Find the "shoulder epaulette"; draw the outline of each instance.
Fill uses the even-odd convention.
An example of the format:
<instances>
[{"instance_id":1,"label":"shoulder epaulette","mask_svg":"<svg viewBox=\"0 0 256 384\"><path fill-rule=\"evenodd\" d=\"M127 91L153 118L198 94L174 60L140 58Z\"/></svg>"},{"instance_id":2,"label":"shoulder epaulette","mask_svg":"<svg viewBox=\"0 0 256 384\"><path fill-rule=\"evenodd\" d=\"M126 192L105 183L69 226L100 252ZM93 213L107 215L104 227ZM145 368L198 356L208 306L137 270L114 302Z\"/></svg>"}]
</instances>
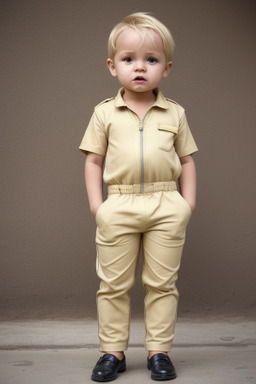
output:
<instances>
[{"instance_id":1,"label":"shoulder epaulette","mask_svg":"<svg viewBox=\"0 0 256 384\"><path fill-rule=\"evenodd\" d=\"M177 105L181 105L179 103L169 98L166 98L166 100L173 103Z\"/></svg>"},{"instance_id":2,"label":"shoulder epaulette","mask_svg":"<svg viewBox=\"0 0 256 384\"><path fill-rule=\"evenodd\" d=\"M116 97L110 97L112 98L108 98L99 103L96 107L97 107L112 100Z\"/></svg>"}]
</instances>

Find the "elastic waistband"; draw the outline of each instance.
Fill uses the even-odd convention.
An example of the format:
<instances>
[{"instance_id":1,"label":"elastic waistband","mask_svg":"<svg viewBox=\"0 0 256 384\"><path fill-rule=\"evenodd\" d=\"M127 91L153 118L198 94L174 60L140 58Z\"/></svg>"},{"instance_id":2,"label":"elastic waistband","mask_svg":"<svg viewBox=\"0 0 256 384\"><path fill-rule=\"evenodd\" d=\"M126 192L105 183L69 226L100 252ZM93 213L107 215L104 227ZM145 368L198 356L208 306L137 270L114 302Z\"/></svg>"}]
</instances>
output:
<instances>
[{"instance_id":1,"label":"elastic waistband","mask_svg":"<svg viewBox=\"0 0 256 384\"><path fill-rule=\"evenodd\" d=\"M163 182L147 183L143 183L144 189L143 193L151 193L163 191L173 191L177 190L177 186L175 181L171 181L167 182ZM134 184L132 185L112 185L108 186L108 195L115 194L141 194L140 190L141 186L140 184Z\"/></svg>"}]
</instances>

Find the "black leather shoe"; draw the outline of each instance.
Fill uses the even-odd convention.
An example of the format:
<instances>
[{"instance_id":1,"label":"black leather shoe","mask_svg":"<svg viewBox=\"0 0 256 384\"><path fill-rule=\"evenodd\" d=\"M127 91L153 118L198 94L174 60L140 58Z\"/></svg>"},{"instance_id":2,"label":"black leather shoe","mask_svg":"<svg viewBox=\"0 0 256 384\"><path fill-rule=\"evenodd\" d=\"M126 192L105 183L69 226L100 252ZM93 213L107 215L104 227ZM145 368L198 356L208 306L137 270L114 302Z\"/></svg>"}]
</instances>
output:
<instances>
[{"instance_id":1,"label":"black leather shoe","mask_svg":"<svg viewBox=\"0 0 256 384\"><path fill-rule=\"evenodd\" d=\"M104 382L112 381L112 380L116 379L117 375L117 373L124 372L126 369L126 359L124 355L124 357L121 361L111 354L104 354L98 361L95 366L93 370L91 378L93 381Z\"/></svg>"},{"instance_id":2,"label":"black leather shoe","mask_svg":"<svg viewBox=\"0 0 256 384\"><path fill-rule=\"evenodd\" d=\"M175 369L169 357L166 355L162 353L158 353L149 358L147 366L150 371L151 369L151 376L152 380L158 381L171 380L177 378L176 374Z\"/></svg>"}]
</instances>

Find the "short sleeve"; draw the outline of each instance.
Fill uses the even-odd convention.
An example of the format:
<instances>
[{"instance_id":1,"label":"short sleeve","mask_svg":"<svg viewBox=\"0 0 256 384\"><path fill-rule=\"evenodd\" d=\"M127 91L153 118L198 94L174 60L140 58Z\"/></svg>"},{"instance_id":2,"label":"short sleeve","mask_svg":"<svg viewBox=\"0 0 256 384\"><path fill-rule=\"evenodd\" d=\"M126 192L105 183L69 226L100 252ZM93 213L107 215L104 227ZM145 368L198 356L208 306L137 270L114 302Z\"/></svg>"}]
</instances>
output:
<instances>
[{"instance_id":1,"label":"short sleeve","mask_svg":"<svg viewBox=\"0 0 256 384\"><path fill-rule=\"evenodd\" d=\"M179 129L178 134L175 141L175 148L176 152L180 158L191 154L198 151L198 148L193 137L188 124L186 116L184 111L180 119L179 125Z\"/></svg>"},{"instance_id":2,"label":"short sleeve","mask_svg":"<svg viewBox=\"0 0 256 384\"><path fill-rule=\"evenodd\" d=\"M91 118L82 140L81 145L80 143L79 149L86 154L88 152L92 152L104 156L106 155L107 147L108 142L104 124L102 120L96 110L95 110Z\"/></svg>"}]
</instances>

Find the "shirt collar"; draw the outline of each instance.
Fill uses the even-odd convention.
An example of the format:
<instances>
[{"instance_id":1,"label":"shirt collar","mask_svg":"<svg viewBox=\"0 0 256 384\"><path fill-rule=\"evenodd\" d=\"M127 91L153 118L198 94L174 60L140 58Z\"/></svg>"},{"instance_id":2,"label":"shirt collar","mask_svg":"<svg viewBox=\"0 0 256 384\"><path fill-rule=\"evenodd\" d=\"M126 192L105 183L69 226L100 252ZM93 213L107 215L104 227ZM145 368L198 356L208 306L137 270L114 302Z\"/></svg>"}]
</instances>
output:
<instances>
[{"instance_id":1,"label":"shirt collar","mask_svg":"<svg viewBox=\"0 0 256 384\"><path fill-rule=\"evenodd\" d=\"M168 103L166 99L162 93L158 88L155 88L153 92L155 93L156 97L155 103L152 105L163 109L168 109ZM128 107L124 100L122 96L123 96L124 92L124 88L121 88L118 93L115 99L115 106L118 107Z\"/></svg>"}]
</instances>

